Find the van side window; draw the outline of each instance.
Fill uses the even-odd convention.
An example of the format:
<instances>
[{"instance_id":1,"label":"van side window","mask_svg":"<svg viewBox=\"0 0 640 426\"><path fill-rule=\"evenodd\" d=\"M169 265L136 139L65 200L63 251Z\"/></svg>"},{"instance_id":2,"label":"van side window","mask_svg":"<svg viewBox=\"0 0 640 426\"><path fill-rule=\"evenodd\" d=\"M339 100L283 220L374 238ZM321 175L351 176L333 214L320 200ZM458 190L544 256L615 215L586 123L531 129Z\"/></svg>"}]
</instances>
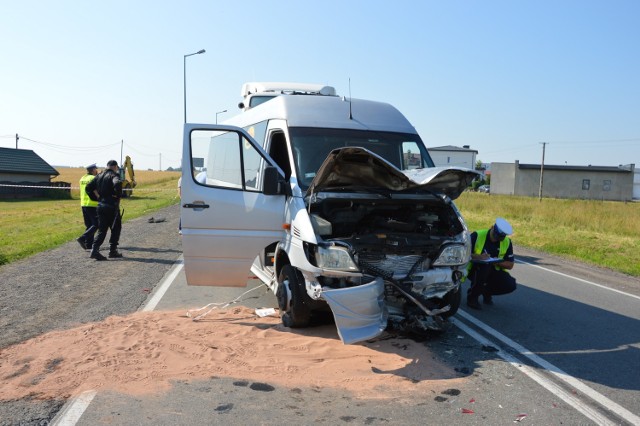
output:
<instances>
[{"instance_id":1,"label":"van side window","mask_svg":"<svg viewBox=\"0 0 640 426\"><path fill-rule=\"evenodd\" d=\"M251 143L241 133L209 130L194 130L191 135L191 164L197 182L203 185L253 191L260 191L262 184L260 179L262 170L266 161Z\"/></svg>"},{"instance_id":2,"label":"van side window","mask_svg":"<svg viewBox=\"0 0 640 426\"><path fill-rule=\"evenodd\" d=\"M285 179L289 180L291 173L291 167L287 151L287 148L285 136L283 132L274 132L271 137L271 141L269 151L269 155L284 172L285 174Z\"/></svg>"}]
</instances>

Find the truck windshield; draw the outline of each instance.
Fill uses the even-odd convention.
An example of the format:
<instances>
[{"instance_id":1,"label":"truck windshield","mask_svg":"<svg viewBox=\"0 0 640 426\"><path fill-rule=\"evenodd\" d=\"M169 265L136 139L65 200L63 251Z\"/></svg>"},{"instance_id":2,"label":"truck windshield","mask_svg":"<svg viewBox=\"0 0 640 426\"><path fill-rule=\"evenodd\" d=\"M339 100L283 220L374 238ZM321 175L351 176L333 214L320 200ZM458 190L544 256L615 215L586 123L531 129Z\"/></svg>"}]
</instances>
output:
<instances>
[{"instance_id":1,"label":"truck windshield","mask_svg":"<svg viewBox=\"0 0 640 426\"><path fill-rule=\"evenodd\" d=\"M345 147L360 147L365 148L380 156L401 170L434 167L434 164L419 136L415 134L339 129L293 127L289 129L296 170L301 189L306 190L315 176L317 171L330 152L335 149Z\"/></svg>"}]
</instances>

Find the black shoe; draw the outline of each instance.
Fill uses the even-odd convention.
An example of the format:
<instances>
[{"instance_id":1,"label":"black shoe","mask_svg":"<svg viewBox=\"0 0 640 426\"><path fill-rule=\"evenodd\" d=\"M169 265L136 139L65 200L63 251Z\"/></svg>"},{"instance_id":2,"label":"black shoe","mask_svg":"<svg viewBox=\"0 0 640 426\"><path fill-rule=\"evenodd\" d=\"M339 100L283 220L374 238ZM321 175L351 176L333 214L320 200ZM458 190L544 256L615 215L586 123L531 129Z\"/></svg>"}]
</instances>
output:
<instances>
[{"instance_id":1,"label":"black shoe","mask_svg":"<svg viewBox=\"0 0 640 426\"><path fill-rule=\"evenodd\" d=\"M96 260L97 261L103 261L108 259L97 251L91 253L90 258L92 258Z\"/></svg>"},{"instance_id":2,"label":"black shoe","mask_svg":"<svg viewBox=\"0 0 640 426\"><path fill-rule=\"evenodd\" d=\"M121 253L116 250L112 251L110 251L108 255L109 258L121 258L124 256Z\"/></svg>"},{"instance_id":3,"label":"black shoe","mask_svg":"<svg viewBox=\"0 0 640 426\"><path fill-rule=\"evenodd\" d=\"M83 249L86 250L88 248L83 237L82 236L76 239L76 240Z\"/></svg>"},{"instance_id":4,"label":"black shoe","mask_svg":"<svg viewBox=\"0 0 640 426\"><path fill-rule=\"evenodd\" d=\"M486 305L494 305L494 303L491 295L484 295L483 298L483 303Z\"/></svg>"},{"instance_id":5,"label":"black shoe","mask_svg":"<svg viewBox=\"0 0 640 426\"><path fill-rule=\"evenodd\" d=\"M467 300L467 306L474 309L480 310L482 309L477 297L469 297L468 295Z\"/></svg>"}]
</instances>

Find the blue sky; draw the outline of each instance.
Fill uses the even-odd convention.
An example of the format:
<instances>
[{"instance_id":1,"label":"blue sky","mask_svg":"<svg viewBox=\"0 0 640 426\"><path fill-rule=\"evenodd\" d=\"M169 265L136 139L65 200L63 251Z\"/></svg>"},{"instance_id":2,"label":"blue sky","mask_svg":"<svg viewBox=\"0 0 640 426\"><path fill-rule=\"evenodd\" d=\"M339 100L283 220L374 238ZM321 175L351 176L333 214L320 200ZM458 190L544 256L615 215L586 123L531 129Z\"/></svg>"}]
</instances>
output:
<instances>
[{"instance_id":1,"label":"blue sky","mask_svg":"<svg viewBox=\"0 0 640 426\"><path fill-rule=\"evenodd\" d=\"M183 85L183 55L206 49L206 53L187 58L187 113L189 122L213 123L218 111L220 122L238 112L241 85L248 81L280 81L322 83L334 86L341 95L349 95L349 78L353 97L387 102L397 107L415 126L428 147L471 145L483 162L541 163L542 142L546 142L545 164L604 165L640 163L640 0L584 1L376 1L214 1L0 1L0 147L15 147L15 133L20 134L19 148L32 149L52 165L83 166L94 161L103 166L110 158L120 160L121 140L137 169L179 167L184 116Z\"/></svg>"}]
</instances>

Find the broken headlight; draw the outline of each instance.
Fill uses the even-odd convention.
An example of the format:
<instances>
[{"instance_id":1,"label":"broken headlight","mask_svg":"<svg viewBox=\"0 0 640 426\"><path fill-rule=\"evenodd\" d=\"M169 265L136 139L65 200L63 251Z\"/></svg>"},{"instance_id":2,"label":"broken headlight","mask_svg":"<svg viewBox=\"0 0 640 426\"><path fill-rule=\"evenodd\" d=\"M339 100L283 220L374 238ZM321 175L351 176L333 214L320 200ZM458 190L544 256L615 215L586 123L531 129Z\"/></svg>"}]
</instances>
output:
<instances>
[{"instance_id":1,"label":"broken headlight","mask_svg":"<svg viewBox=\"0 0 640 426\"><path fill-rule=\"evenodd\" d=\"M470 254L468 245L464 244L451 244L444 247L437 259L434 261L433 266L456 266L465 264L468 262Z\"/></svg>"},{"instance_id":2,"label":"broken headlight","mask_svg":"<svg viewBox=\"0 0 640 426\"><path fill-rule=\"evenodd\" d=\"M318 267L328 269L357 272L359 270L348 251L346 248L335 246L321 247L323 246L316 246L316 251L315 256Z\"/></svg>"}]
</instances>

